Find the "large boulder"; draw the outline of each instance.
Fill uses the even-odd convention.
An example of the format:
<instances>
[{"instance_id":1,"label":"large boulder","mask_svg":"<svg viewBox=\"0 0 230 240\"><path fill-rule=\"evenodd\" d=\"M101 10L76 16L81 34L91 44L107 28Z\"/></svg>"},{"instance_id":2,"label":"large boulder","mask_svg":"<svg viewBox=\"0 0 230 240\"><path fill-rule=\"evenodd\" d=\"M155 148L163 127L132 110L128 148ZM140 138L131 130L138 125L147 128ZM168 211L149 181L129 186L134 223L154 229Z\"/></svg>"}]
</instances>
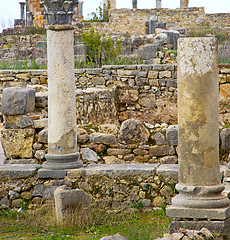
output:
<instances>
[{"instance_id":1,"label":"large boulder","mask_svg":"<svg viewBox=\"0 0 230 240\"><path fill-rule=\"evenodd\" d=\"M125 120L122 124L118 134L118 139L120 143L127 144L135 144L133 143L143 144L147 142L149 138L150 134L149 132L139 120L131 119Z\"/></svg>"}]
</instances>

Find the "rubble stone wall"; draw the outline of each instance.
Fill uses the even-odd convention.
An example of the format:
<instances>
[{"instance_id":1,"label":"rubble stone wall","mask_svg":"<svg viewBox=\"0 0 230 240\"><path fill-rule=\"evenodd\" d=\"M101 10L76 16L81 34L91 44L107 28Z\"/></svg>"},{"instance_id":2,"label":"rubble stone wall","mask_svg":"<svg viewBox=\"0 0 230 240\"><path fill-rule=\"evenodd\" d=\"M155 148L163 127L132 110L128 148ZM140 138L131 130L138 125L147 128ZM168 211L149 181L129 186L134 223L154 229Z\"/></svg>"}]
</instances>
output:
<instances>
[{"instance_id":1,"label":"rubble stone wall","mask_svg":"<svg viewBox=\"0 0 230 240\"><path fill-rule=\"evenodd\" d=\"M104 66L99 69L79 69L75 70L76 84L76 88L79 89L76 94L78 100L76 104L78 109L78 124L99 123L109 123L109 118L112 121L123 121L129 118L133 118L154 124L159 123L164 123L173 124L177 123L177 109L176 105L177 99L177 74L176 66L172 65L165 65L146 65L114 66ZM44 98L47 98L48 85L47 84L47 70L2 70L0 73L0 94L5 87L31 87L35 89L38 95L42 94ZM220 93L220 120L227 124L230 118L228 105L230 96L230 65L220 65L219 71ZM40 112L47 109L47 102L41 103ZM96 88L98 91L89 90L89 88ZM86 106L89 101L92 103ZM96 107L97 102L100 107ZM87 95L89 97L82 97Z\"/></svg>"},{"instance_id":2,"label":"rubble stone wall","mask_svg":"<svg viewBox=\"0 0 230 240\"><path fill-rule=\"evenodd\" d=\"M209 14L205 14L205 11L203 7L192 7L190 8L185 8L169 9L165 8L151 9L115 9L110 12L110 21L107 23L91 23L98 31L114 35L115 33L118 34L139 35L145 35L145 22L157 18L159 22L164 22L168 28L185 28L189 29L194 28L199 28L201 23L209 24L210 27L216 26L216 24L223 27L230 27L230 13Z\"/></svg>"}]
</instances>

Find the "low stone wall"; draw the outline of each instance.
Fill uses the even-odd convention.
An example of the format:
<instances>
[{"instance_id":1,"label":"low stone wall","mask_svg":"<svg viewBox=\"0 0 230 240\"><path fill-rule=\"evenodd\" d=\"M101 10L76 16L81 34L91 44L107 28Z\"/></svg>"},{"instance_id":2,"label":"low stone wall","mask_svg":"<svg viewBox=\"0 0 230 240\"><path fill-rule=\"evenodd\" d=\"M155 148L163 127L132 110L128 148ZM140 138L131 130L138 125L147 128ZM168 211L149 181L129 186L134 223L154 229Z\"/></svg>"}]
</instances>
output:
<instances>
[{"instance_id":1,"label":"low stone wall","mask_svg":"<svg viewBox=\"0 0 230 240\"><path fill-rule=\"evenodd\" d=\"M76 93L79 101L77 101L78 115L78 124L109 122L109 118L113 121L123 121L129 118L133 118L153 124L160 123L164 123L173 124L177 123L177 109L176 105L177 99L177 86L176 65L157 65L104 66L99 69L78 69L75 71L76 81L76 88L80 90ZM38 95L48 91L47 84L47 70L2 70L0 73L0 94L5 87L31 87L35 89ZM220 120L224 126L229 122L230 116L228 107L230 95L230 65L219 65L219 72L220 94ZM43 103L36 103L39 114L43 108L47 112L47 100ZM91 107L85 105L91 99ZM101 90L87 90L87 88L95 88ZM79 98L81 94L90 96ZM110 89L101 94L104 89ZM110 112L107 108L111 106ZM106 110L101 114L102 109Z\"/></svg>"},{"instance_id":2,"label":"low stone wall","mask_svg":"<svg viewBox=\"0 0 230 240\"><path fill-rule=\"evenodd\" d=\"M171 199L175 194L175 184L177 183L178 165L169 164L165 165L149 164L108 165L99 165L67 171L65 176L59 178L54 176L53 179L42 178L38 176L37 172L40 167L39 165L30 165L14 165L0 166L0 208L11 207L17 209L21 207L26 208L29 204L29 209L33 209L54 199L53 193L58 186L65 185L73 189L80 188L90 195L92 203L98 208L107 209L112 208L116 209L120 207L161 207L171 203ZM226 167L221 166L221 172L223 178Z\"/></svg>"}]
</instances>

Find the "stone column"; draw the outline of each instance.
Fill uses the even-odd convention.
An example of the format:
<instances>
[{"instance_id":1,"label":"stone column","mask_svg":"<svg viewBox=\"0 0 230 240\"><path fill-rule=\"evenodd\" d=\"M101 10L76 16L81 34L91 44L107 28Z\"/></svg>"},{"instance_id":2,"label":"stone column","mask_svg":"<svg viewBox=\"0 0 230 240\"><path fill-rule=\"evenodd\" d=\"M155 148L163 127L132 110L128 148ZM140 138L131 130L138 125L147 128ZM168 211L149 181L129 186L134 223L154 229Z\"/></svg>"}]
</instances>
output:
<instances>
[{"instance_id":1,"label":"stone column","mask_svg":"<svg viewBox=\"0 0 230 240\"><path fill-rule=\"evenodd\" d=\"M76 1L64 1L66 0L52 1L48 0L42 2L42 5L46 11L47 21L48 25L47 29L47 45L48 67L48 153L46 156L47 161L43 165L44 169L58 170L74 168L77 168L82 166L77 149L76 118L75 84L74 58L73 43L73 35L72 18L74 13L73 10L76 4Z\"/></svg>"},{"instance_id":2,"label":"stone column","mask_svg":"<svg viewBox=\"0 0 230 240\"><path fill-rule=\"evenodd\" d=\"M78 16L82 18L83 16L83 3L85 2L81 1L78 3Z\"/></svg>"},{"instance_id":3,"label":"stone column","mask_svg":"<svg viewBox=\"0 0 230 240\"><path fill-rule=\"evenodd\" d=\"M156 8L161 8L162 7L161 2L161 0L156 0Z\"/></svg>"},{"instance_id":4,"label":"stone column","mask_svg":"<svg viewBox=\"0 0 230 240\"><path fill-rule=\"evenodd\" d=\"M22 20L26 20L24 19L25 17L25 4L27 3L23 2L19 2L20 6L20 15Z\"/></svg>"},{"instance_id":5,"label":"stone column","mask_svg":"<svg viewBox=\"0 0 230 240\"><path fill-rule=\"evenodd\" d=\"M218 96L218 82L217 38L182 38L178 40L178 149L179 161L178 184L175 186L179 193L172 200L172 206L168 207L167 211L167 215L174 218L195 219L209 219L225 221L230 216L229 199L221 194L224 188L221 182L219 156L219 135L218 120L219 112L218 105L219 101ZM174 221L170 228L180 225L178 221ZM212 230L214 225L205 225Z\"/></svg>"},{"instance_id":6,"label":"stone column","mask_svg":"<svg viewBox=\"0 0 230 240\"><path fill-rule=\"evenodd\" d=\"M137 0L132 0L132 5L133 9L137 9Z\"/></svg>"},{"instance_id":7,"label":"stone column","mask_svg":"<svg viewBox=\"0 0 230 240\"><path fill-rule=\"evenodd\" d=\"M189 0L180 0L180 8L187 8L188 6Z\"/></svg>"}]
</instances>

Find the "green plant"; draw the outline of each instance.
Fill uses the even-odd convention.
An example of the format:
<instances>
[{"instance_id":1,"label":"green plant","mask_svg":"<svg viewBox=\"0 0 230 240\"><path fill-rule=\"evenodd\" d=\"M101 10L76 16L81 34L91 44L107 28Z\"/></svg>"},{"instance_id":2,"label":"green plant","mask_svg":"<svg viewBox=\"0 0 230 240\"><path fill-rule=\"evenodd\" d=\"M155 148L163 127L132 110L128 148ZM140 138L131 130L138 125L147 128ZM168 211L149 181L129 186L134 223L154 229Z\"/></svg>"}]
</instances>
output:
<instances>
[{"instance_id":1,"label":"green plant","mask_svg":"<svg viewBox=\"0 0 230 240\"><path fill-rule=\"evenodd\" d=\"M102 8L101 4L98 8L97 7L95 12L90 12L92 13L88 14L89 20L87 21L94 22L108 22L109 20L109 13L110 5L110 1L108 1L108 3L107 8L104 4L103 8Z\"/></svg>"},{"instance_id":2,"label":"green plant","mask_svg":"<svg viewBox=\"0 0 230 240\"><path fill-rule=\"evenodd\" d=\"M7 46L8 49L10 49L15 45L12 43L8 43Z\"/></svg>"},{"instance_id":3,"label":"green plant","mask_svg":"<svg viewBox=\"0 0 230 240\"><path fill-rule=\"evenodd\" d=\"M116 59L121 53L122 48L122 44L120 40L119 40L114 43L111 37L106 37L103 33L102 37L97 30L96 32L92 26L87 32L83 33L82 34L82 40L85 45L87 54L87 64L90 64L95 63L97 67L107 63L108 61Z\"/></svg>"}]
</instances>

